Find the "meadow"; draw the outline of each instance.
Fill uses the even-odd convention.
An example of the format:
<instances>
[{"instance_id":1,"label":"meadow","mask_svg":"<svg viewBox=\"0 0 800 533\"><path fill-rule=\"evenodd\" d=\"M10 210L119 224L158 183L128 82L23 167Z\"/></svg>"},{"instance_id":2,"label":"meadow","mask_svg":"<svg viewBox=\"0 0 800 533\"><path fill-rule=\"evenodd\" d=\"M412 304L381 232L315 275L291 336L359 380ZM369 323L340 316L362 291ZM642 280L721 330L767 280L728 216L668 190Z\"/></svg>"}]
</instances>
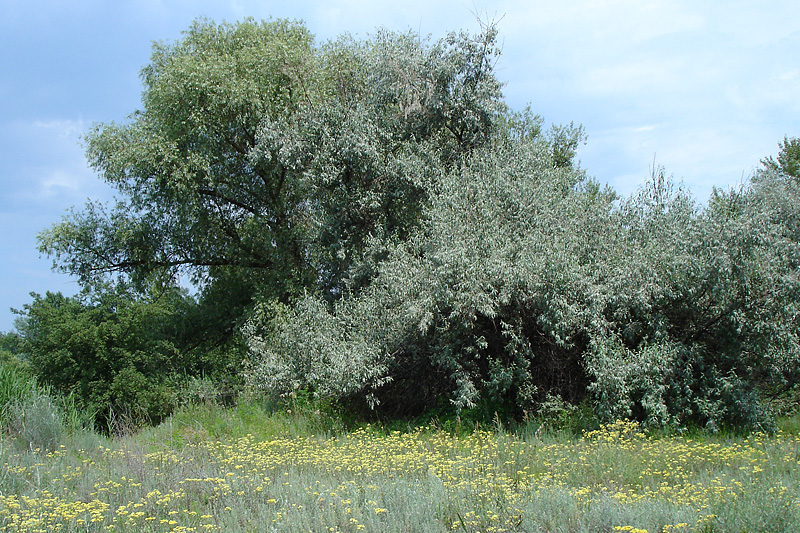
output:
<instances>
[{"instance_id":1,"label":"meadow","mask_svg":"<svg viewBox=\"0 0 800 533\"><path fill-rule=\"evenodd\" d=\"M395 430L369 425L347 428L324 412L308 410L273 410L251 401L230 409L212 405L185 407L159 426L115 438L77 429L41 450L22 438L5 435L0 444L0 528L10 532L305 532L626 532L630 533L800 531L800 438L794 430L744 436L651 435L635 422L621 421L578 435L549 430L533 422L512 432L499 426L436 425Z\"/></svg>"}]
</instances>

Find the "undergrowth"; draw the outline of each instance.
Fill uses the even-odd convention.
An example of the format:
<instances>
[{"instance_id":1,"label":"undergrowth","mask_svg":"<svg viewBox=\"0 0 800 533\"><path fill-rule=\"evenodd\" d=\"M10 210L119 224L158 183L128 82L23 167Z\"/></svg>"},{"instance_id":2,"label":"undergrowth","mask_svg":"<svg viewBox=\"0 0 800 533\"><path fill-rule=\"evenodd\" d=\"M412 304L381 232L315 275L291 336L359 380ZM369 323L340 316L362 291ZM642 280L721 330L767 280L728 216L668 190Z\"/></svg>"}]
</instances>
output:
<instances>
[{"instance_id":1,"label":"undergrowth","mask_svg":"<svg viewBox=\"0 0 800 533\"><path fill-rule=\"evenodd\" d=\"M738 435L668 435L647 430L635 422L621 421L576 434L534 417L512 429L499 422L442 417L427 425L396 428L378 424L346 424L327 406L297 395L270 401L242 398L238 405L228 408L212 403L185 405L159 426L110 438L85 430L64 430L60 443L48 449L13 445L20 436L7 434L0 443L0 527L6 531L246 532L250 531L429 532L655 532L798 531L800 523L800 437L795 433Z\"/></svg>"}]
</instances>

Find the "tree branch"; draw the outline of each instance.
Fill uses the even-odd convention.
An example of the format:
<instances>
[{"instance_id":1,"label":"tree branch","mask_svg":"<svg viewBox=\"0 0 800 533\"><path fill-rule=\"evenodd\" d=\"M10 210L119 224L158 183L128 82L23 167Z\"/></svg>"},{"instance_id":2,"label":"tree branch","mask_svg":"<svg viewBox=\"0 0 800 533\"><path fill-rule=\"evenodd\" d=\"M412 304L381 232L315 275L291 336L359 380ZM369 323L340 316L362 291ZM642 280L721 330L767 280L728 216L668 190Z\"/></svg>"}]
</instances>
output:
<instances>
[{"instance_id":1,"label":"tree branch","mask_svg":"<svg viewBox=\"0 0 800 533\"><path fill-rule=\"evenodd\" d=\"M225 202L240 208L256 216L261 216L258 210L240 201L230 198L215 190L204 188L197 188L195 190L198 194L222 200Z\"/></svg>"}]
</instances>

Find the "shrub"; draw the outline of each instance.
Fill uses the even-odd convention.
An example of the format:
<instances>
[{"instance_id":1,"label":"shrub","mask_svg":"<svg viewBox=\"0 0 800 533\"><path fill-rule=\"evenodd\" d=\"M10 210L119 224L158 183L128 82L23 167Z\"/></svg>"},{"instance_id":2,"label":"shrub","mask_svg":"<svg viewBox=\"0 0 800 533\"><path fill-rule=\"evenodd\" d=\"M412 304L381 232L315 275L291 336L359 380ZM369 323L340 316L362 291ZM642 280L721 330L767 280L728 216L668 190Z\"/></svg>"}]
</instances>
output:
<instances>
[{"instance_id":1,"label":"shrub","mask_svg":"<svg viewBox=\"0 0 800 533\"><path fill-rule=\"evenodd\" d=\"M614 194L600 189L577 169L556 166L547 142L535 140L519 144L495 145L444 177L427 205L425 225L407 241L392 248L369 285L327 308L315 295L307 295L281 319L259 320L258 314L249 328L257 384L276 391L294 382L341 398L358 394L383 404L382 409L396 413L428 409L443 395L459 408L470 408L484 400L512 406L518 416L555 394L575 405L588 394L601 421L631 416L657 427L699 424L714 430L726 426L769 429L769 415L761 405L759 389L769 383L792 382L800 355L798 328L800 241L800 191L796 183L761 174L740 191L716 192L705 209L657 169L641 191L615 204ZM251 333L266 323L275 329L270 343Z\"/></svg>"},{"instance_id":2,"label":"shrub","mask_svg":"<svg viewBox=\"0 0 800 533\"><path fill-rule=\"evenodd\" d=\"M26 351L39 381L52 387L64 396L73 396L80 409L94 414L99 427L107 426L110 411L124 411L142 423L159 421L169 414L173 406L173 394L164 381L170 373L184 370L186 365L170 331L173 310L160 299L138 300L132 295L124 292L108 291L71 297L50 293L44 296L34 295L34 302L25 306L20 326Z\"/></svg>"}]
</instances>

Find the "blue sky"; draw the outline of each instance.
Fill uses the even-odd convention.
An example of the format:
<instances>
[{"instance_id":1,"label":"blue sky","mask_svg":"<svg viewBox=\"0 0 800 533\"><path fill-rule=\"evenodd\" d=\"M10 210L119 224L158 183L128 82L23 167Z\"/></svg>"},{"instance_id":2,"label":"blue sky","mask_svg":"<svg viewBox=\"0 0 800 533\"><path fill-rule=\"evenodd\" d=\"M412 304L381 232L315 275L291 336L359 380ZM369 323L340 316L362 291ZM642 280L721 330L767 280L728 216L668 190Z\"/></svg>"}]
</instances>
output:
<instances>
[{"instance_id":1,"label":"blue sky","mask_svg":"<svg viewBox=\"0 0 800 533\"><path fill-rule=\"evenodd\" d=\"M509 104L518 110L528 104L549 123L583 123L589 139L578 155L588 173L622 193L631 193L645 180L654 161L705 201L713 186L731 187L746 179L765 156L774 155L784 135L800 136L800 3L795 0L750 1L682 0L530 0L526 1L436 0L375 1L341 0L279 2L240 0L223 1L155 0L4 0L0 33L0 332L12 329L14 316L9 310L30 302L29 292L61 291L71 295L79 289L69 277L51 272L51 261L36 252L36 233L57 222L71 206L81 207L89 198L112 199L112 194L85 164L80 137L95 122L122 121L140 105L141 84L137 73L148 62L152 41L175 41L199 15L219 22L240 20L244 17L302 19L321 42L346 32L363 37L380 27L403 31L412 29L437 39L452 30L478 30L475 15L497 20L504 52L497 69Z\"/></svg>"}]
</instances>

